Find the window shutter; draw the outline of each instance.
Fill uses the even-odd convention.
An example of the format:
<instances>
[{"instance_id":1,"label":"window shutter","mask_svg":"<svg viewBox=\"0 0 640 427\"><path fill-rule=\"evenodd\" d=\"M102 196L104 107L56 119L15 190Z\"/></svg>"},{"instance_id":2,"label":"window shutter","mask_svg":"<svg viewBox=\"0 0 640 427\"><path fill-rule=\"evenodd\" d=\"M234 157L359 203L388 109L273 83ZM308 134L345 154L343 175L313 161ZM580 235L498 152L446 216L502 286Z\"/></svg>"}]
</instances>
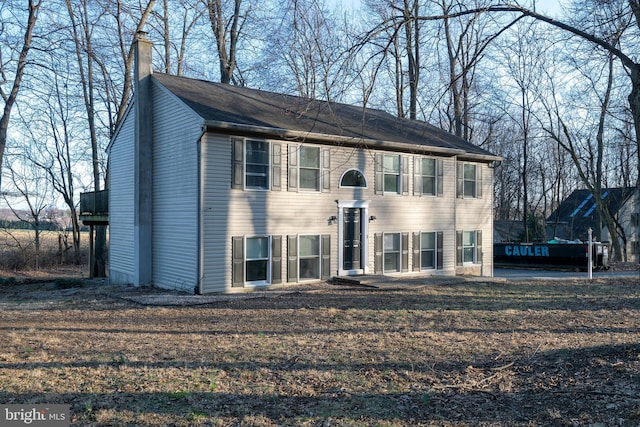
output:
<instances>
[{"instance_id":1,"label":"window shutter","mask_svg":"<svg viewBox=\"0 0 640 427\"><path fill-rule=\"evenodd\" d=\"M288 236L288 251L287 274L287 282L296 282L298 279L298 245L297 236Z\"/></svg>"},{"instance_id":2,"label":"window shutter","mask_svg":"<svg viewBox=\"0 0 640 427\"><path fill-rule=\"evenodd\" d=\"M477 230L476 233L476 263L478 264L482 264L483 260L482 247L482 230Z\"/></svg>"},{"instance_id":3,"label":"window shutter","mask_svg":"<svg viewBox=\"0 0 640 427\"><path fill-rule=\"evenodd\" d=\"M437 159L436 163L437 177L437 196L442 198L443 194L443 160L441 159Z\"/></svg>"},{"instance_id":4,"label":"window shutter","mask_svg":"<svg viewBox=\"0 0 640 427\"><path fill-rule=\"evenodd\" d=\"M436 235L436 269L441 270L443 269L443 233L441 232L437 232Z\"/></svg>"},{"instance_id":5,"label":"window shutter","mask_svg":"<svg viewBox=\"0 0 640 427\"><path fill-rule=\"evenodd\" d=\"M401 190L403 195L409 195L409 158L406 156L401 156L401 175L402 179L401 186L402 186Z\"/></svg>"},{"instance_id":6,"label":"window shutter","mask_svg":"<svg viewBox=\"0 0 640 427\"><path fill-rule=\"evenodd\" d=\"M459 266L463 265L463 232L461 231L456 231L456 265Z\"/></svg>"},{"instance_id":7,"label":"window shutter","mask_svg":"<svg viewBox=\"0 0 640 427\"><path fill-rule=\"evenodd\" d=\"M482 198L482 164L477 164L476 167L476 198Z\"/></svg>"},{"instance_id":8,"label":"window shutter","mask_svg":"<svg viewBox=\"0 0 640 427\"><path fill-rule=\"evenodd\" d=\"M244 287L244 237L240 236L238 237L232 237L232 287Z\"/></svg>"},{"instance_id":9,"label":"window shutter","mask_svg":"<svg viewBox=\"0 0 640 427\"><path fill-rule=\"evenodd\" d=\"M379 153L375 154L374 163L375 161L374 169L375 173L375 177L374 188L375 194L383 194L384 190L384 182L383 159L383 155Z\"/></svg>"},{"instance_id":10,"label":"window shutter","mask_svg":"<svg viewBox=\"0 0 640 427\"><path fill-rule=\"evenodd\" d=\"M419 232L413 232L413 256L412 261L413 267L413 271L419 271L421 267L420 263L421 257L421 241Z\"/></svg>"},{"instance_id":11,"label":"window shutter","mask_svg":"<svg viewBox=\"0 0 640 427\"><path fill-rule=\"evenodd\" d=\"M288 191L298 191L298 146L293 144L289 144L288 147Z\"/></svg>"},{"instance_id":12,"label":"window shutter","mask_svg":"<svg viewBox=\"0 0 640 427\"><path fill-rule=\"evenodd\" d=\"M401 238L402 239L401 244L401 272L409 272L409 233L402 233Z\"/></svg>"},{"instance_id":13,"label":"window shutter","mask_svg":"<svg viewBox=\"0 0 640 427\"><path fill-rule=\"evenodd\" d=\"M321 235L322 247L321 249L322 253L321 278L323 280L328 280L331 275L331 235Z\"/></svg>"},{"instance_id":14,"label":"window shutter","mask_svg":"<svg viewBox=\"0 0 640 427\"><path fill-rule=\"evenodd\" d=\"M422 157L414 157L414 182L413 195L422 195Z\"/></svg>"},{"instance_id":15,"label":"window shutter","mask_svg":"<svg viewBox=\"0 0 640 427\"><path fill-rule=\"evenodd\" d=\"M375 274L383 274L384 267L383 260L383 234L374 234L374 270Z\"/></svg>"},{"instance_id":16,"label":"window shutter","mask_svg":"<svg viewBox=\"0 0 640 427\"><path fill-rule=\"evenodd\" d=\"M321 159L322 165L321 163L322 183L322 192L329 192L331 188L330 179L330 149L321 149Z\"/></svg>"},{"instance_id":17,"label":"window shutter","mask_svg":"<svg viewBox=\"0 0 640 427\"><path fill-rule=\"evenodd\" d=\"M274 284L282 283L282 236L272 236L271 241L272 248L271 251L271 283Z\"/></svg>"},{"instance_id":18,"label":"window shutter","mask_svg":"<svg viewBox=\"0 0 640 427\"><path fill-rule=\"evenodd\" d=\"M456 189L456 194L458 198L462 198L464 193L463 183L464 169L464 164L460 162L459 161L456 165L456 178L457 182Z\"/></svg>"},{"instance_id":19,"label":"window shutter","mask_svg":"<svg viewBox=\"0 0 640 427\"><path fill-rule=\"evenodd\" d=\"M281 191L281 177L282 163L281 144L272 143L272 182L271 189L274 191Z\"/></svg>"},{"instance_id":20,"label":"window shutter","mask_svg":"<svg viewBox=\"0 0 640 427\"><path fill-rule=\"evenodd\" d=\"M231 188L236 189L243 189L244 185L244 143L243 139L239 138L232 138L232 177Z\"/></svg>"}]
</instances>

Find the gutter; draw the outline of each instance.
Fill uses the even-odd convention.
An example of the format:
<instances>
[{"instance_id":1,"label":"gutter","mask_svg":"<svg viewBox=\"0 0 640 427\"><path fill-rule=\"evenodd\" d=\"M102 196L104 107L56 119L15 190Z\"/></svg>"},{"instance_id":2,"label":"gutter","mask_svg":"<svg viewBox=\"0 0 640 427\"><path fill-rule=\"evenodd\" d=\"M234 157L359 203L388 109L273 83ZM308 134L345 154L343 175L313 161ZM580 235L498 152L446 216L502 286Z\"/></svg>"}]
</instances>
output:
<instances>
[{"instance_id":1,"label":"gutter","mask_svg":"<svg viewBox=\"0 0 640 427\"><path fill-rule=\"evenodd\" d=\"M310 132L298 131L271 127L250 125L210 120L206 120L203 125L203 132L212 131L222 131L240 136L255 136L275 138L297 142L307 141L335 145L358 146L366 145L370 148L375 148L414 153L429 153L450 156L458 156L465 159L490 162L503 160L498 156L468 153L464 150L460 149L432 146L426 146L414 144L380 140L358 137L351 137Z\"/></svg>"}]
</instances>

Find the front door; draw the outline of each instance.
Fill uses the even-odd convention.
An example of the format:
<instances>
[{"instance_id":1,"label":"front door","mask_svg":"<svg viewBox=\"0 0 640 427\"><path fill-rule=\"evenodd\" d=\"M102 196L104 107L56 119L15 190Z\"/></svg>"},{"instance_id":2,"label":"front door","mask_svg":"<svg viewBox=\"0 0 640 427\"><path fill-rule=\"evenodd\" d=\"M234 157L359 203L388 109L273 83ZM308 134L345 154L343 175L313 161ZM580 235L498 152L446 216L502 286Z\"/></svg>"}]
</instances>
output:
<instances>
[{"instance_id":1,"label":"front door","mask_svg":"<svg viewBox=\"0 0 640 427\"><path fill-rule=\"evenodd\" d=\"M357 270L361 270L361 259L362 255L361 236L362 230L361 217L362 217L360 208L343 208L343 262L342 269L348 271Z\"/></svg>"}]
</instances>

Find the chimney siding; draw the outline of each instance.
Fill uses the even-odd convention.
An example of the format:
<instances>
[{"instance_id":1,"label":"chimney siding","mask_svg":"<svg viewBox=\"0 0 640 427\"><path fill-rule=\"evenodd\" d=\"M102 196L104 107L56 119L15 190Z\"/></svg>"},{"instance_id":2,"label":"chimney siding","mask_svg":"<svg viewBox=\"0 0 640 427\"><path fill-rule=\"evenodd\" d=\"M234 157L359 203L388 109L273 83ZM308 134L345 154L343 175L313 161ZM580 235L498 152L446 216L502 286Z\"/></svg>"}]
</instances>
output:
<instances>
[{"instance_id":1,"label":"chimney siding","mask_svg":"<svg viewBox=\"0 0 640 427\"><path fill-rule=\"evenodd\" d=\"M134 164L135 169L134 206L134 252L135 261L134 286L150 285L152 281L152 164L152 140L153 136L152 125L151 62L152 43L147 40L144 32L138 32L134 44L134 84L135 130Z\"/></svg>"}]
</instances>

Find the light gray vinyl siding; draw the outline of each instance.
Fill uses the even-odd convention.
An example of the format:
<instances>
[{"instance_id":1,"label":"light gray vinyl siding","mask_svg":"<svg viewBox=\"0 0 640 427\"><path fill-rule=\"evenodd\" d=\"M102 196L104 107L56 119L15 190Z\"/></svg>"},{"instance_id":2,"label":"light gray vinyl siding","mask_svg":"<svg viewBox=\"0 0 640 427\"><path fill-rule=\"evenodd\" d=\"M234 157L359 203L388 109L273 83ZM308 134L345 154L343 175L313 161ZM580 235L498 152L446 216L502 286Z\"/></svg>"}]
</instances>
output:
<instances>
[{"instance_id":1,"label":"light gray vinyl siding","mask_svg":"<svg viewBox=\"0 0 640 427\"><path fill-rule=\"evenodd\" d=\"M134 109L130 108L110 148L109 154L110 162L110 183L109 200L110 212L109 237L110 241L109 248L109 282L115 284L128 284L133 283L134 271L134 218L133 214L134 206Z\"/></svg>"},{"instance_id":2,"label":"light gray vinyl siding","mask_svg":"<svg viewBox=\"0 0 640 427\"><path fill-rule=\"evenodd\" d=\"M201 210L202 244L202 265L201 284L203 293L222 292L232 289L232 237L241 237L244 233L231 234L229 226L236 214L229 209L231 193L237 191L243 194L244 190L231 190L232 141L229 137L206 134L203 138L201 145L202 205Z\"/></svg>"},{"instance_id":3,"label":"light gray vinyl siding","mask_svg":"<svg viewBox=\"0 0 640 427\"><path fill-rule=\"evenodd\" d=\"M482 268L480 272L484 276L492 275L493 255L493 213L492 209L493 201L493 170L484 163L475 163L481 169L482 179L482 198L457 198L456 203L456 229L460 231L467 231L482 230L482 242L480 242L482 247ZM454 242L456 238L451 238L448 242ZM444 239L445 245L447 242L447 238L445 235Z\"/></svg>"},{"instance_id":4,"label":"light gray vinyl siding","mask_svg":"<svg viewBox=\"0 0 640 427\"><path fill-rule=\"evenodd\" d=\"M154 285L193 292L197 284L198 250L198 169L197 156L198 142L201 132L201 120L191 111L161 87L154 85L153 91L154 103L153 120L154 124L153 143L153 222L152 231L153 247L152 260Z\"/></svg>"},{"instance_id":5,"label":"light gray vinyl siding","mask_svg":"<svg viewBox=\"0 0 640 427\"><path fill-rule=\"evenodd\" d=\"M442 232L442 268L432 274L455 274L455 232L462 227L483 231L484 261L490 265L492 230L491 196L492 172L485 164L478 164L483 170L483 199L456 199L456 161L454 157L442 158L443 197L417 197L413 195L413 162L406 163L409 178L408 195L375 194L375 154L381 151L344 147L331 147L330 192L254 191L231 188L232 166L232 144L230 136L207 134L202 145L203 287L203 292L219 292L231 290L232 242L235 237L282 236L282 252L287 255L292 237L303 235L330 236L330 275L336 275L338 270L338 249L340 245L337 222L330 222L328 218L338 215L338 201L368 201L368 215L377 219L361 218L368 224L366 239L368 247L367 258L362 260L371 274L374 270L374 235L384 233L401 233L406 236L419 232ZM363 173L367 181L367 188L340 188L340 179L345 170L356 169ZM285 141L277 141L282 147L282 166L280 179L284 184L289 178L288 157L291 153ZM281 277L288 279L287 262L282 261ZM408 257L407 271L412 272L412 257Z\"/></svg>"}]
</instances>

